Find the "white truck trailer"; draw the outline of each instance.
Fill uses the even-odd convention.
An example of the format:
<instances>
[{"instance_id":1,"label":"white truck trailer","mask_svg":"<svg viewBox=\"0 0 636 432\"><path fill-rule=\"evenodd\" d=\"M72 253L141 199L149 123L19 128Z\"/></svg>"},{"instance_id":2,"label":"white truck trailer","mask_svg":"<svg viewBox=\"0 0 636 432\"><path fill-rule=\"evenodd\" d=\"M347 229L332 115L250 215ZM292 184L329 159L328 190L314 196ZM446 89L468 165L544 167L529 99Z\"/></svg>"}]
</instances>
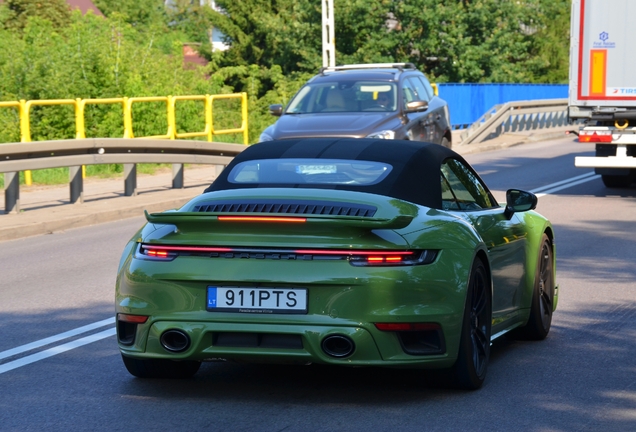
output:
<instances>
[{"instance_id":1,"label":"white truck trailer","mask_svg":"<svg viewBox=\"0 0 636 432\"><path fill-rule=\"evenodd\" d=\"M575 167L594 168L596 173L601 175L605 186L612 188L628 187L636 178L636 56L633 50L636 39L636 0L572 0L568 116L571 121L584 121L578 133L580 143L595 143L596 157L575 157Z\"/></svg>"}]
</instances>

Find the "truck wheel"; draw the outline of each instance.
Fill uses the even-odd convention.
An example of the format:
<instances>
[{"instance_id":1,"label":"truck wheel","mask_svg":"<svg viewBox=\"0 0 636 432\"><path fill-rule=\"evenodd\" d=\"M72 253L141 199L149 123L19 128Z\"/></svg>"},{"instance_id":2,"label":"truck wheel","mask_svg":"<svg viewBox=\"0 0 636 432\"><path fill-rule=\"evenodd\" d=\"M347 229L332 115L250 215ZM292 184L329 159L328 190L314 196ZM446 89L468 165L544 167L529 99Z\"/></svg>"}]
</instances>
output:
<instances>
[{"instance_id":1,"label":"truck wheel","mask_svg":"<svg viewBox=\"0 0 636 432\"><path fill-rule=\"evenodd\" d=\"M602 180L605 186L609 188L627 188L632 184L633 180L633 176L631 175L624 176L620 175L602 175Z\"/></svg>"}]
</instances>

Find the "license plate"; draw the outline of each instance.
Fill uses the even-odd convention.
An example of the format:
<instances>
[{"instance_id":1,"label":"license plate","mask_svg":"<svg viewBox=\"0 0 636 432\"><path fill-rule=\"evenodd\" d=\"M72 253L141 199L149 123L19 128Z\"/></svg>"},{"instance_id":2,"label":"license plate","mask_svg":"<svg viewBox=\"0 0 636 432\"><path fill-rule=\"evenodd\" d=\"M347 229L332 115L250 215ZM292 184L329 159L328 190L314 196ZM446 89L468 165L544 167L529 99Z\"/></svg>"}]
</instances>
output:
<instances>
[{"instance_id":1,"label":"license plate","mask_svg":"<svg viewBox=\"0 0 636 432\"><path fill-rule=\"evenodd\" d=\"M256 288L234 287L225 287L207 286L207 310L213 312L228 312L282 314L307 314L307 290L300 288L289 289L283 288Z\"/></svg>"}]
</instances>

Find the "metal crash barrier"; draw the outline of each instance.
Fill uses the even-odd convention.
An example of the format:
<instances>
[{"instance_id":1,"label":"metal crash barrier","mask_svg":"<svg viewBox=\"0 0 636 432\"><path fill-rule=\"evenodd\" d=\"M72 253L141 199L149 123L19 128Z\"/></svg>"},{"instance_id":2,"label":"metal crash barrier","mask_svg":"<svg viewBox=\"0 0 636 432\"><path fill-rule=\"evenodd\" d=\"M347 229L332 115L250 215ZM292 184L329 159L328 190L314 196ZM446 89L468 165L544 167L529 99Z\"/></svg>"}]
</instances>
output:
<instances>
[{"instance_id":1,"label":"metal crash barrier","mask_svg":"<svg viewBox=\"0 0 636 432\"><path fill-rule=\"evenodd\" d=\"M56 140L27 143L13 143L0 145L0 172L5 172L5 213L19 213L19 186L18 175L19 171L64 167L69 166L69 184L72 203L81 203L83 199L83 180L80 167L85 165L100 164L172 163L179 164L189 163L198 164L226 165L237 155L247 147L241 144L237 144L183 140L112 138L91 138L87 139Z\"/></svg>"},{"instance_id":2,"label":"metal crash barrier","mask_svg":"<svg viewBox=\"0 0 636 432\"><path fill-rule=\"evenodd\" d=\"M183 188L184 182L183 163L208 163L225 165L231 159L225 156L238 154L235 146L242 148L239 144L214 143L210 145L202 141L185 141L186 138L204 137L211 144L216 135L242 134L243 145L248 145L248 113L246 92L235 94L171 96L94 99L67 99L0 102L0 108L17 109L20 122L20 143L0 144L0 171L5 175L5 213L19 213L19 171L25 171L25 184L30 186L32 182L31 170L69 166L70 202L83 203L83 179L85 175L84 165L118 163L124 164L124 194L129 197L137 194L136 163L173 163L172 188ZM107 143L114 138L96 138L86 140L85 110L87 105L113 104L122 106L123 141L115 138L122 147L99 146L109 154L90 156L93 142ZM31 110L32 106L73 106L75 118L75 140L31 141ZM135 136L133 126L133 104L166 103L166 134L148 136ZM203 131L177 132L177 104L182 101L202 101L204 105L203 113L205 126ZM238 99L241 103L241 126L237 128L215 129L213 113L214 100ZM173 141L173 145L166 147L160 144L161 140ZM133 139L143 139L145 143L134 144L129 141ZM118 153L120 148L125 148L128 155ZM156 153L157 148L167 153L160 155ZM218 149L226 150L218 155ZM41 152L45 148L48 155ZM141 154L136 150L143 149ZM228 148L234 149L228 153Z\"/></svg>"},{"instance_id":3,"label":"metal crash barrier","mask_svg":"<svg viewBox=\"0 0 636 432\"><path fill-rule=\"evenodd\" d=\"M468 128L462 131L460 145L466 145L473 144L495 138L503 133L518 132L552 128L568 125L567 112L567 99L555 99L553 100L521 101L509 102L501 105L497 105L488 111Z\"/></svg>"}]
</instances>

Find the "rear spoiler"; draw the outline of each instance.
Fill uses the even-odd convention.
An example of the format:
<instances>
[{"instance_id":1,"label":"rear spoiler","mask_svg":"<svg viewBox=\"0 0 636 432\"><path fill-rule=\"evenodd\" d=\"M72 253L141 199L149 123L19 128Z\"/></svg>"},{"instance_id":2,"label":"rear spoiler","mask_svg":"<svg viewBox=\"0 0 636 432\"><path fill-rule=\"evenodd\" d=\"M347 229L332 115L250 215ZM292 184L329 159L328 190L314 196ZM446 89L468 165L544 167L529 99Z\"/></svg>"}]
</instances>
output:
<instances>
[{"instance_id":1,"label":"rear spoiler","mask_svg":"<svg viewBox=\"0 0 636 432\"><path fill-rule=\"evenodd\" d=\"M275 222L280 223L291 223L300 222L310 224L315 227L317 224L356 228L371 230L380 229L401 229L407 227L415 217L402 215L389 219L369 218L345 216L294 216L273 214L259 215L240 213L235 213L230 216L226 214L213 215L196 212L167 212L150 214L144 211L147 221L154 224L166 224L175 225L195 223L196 224L207 223L211 224L230 223L245 225L268 225ZM228 218L223 221L223 217Z\"/></svg>"}]
</instances>

